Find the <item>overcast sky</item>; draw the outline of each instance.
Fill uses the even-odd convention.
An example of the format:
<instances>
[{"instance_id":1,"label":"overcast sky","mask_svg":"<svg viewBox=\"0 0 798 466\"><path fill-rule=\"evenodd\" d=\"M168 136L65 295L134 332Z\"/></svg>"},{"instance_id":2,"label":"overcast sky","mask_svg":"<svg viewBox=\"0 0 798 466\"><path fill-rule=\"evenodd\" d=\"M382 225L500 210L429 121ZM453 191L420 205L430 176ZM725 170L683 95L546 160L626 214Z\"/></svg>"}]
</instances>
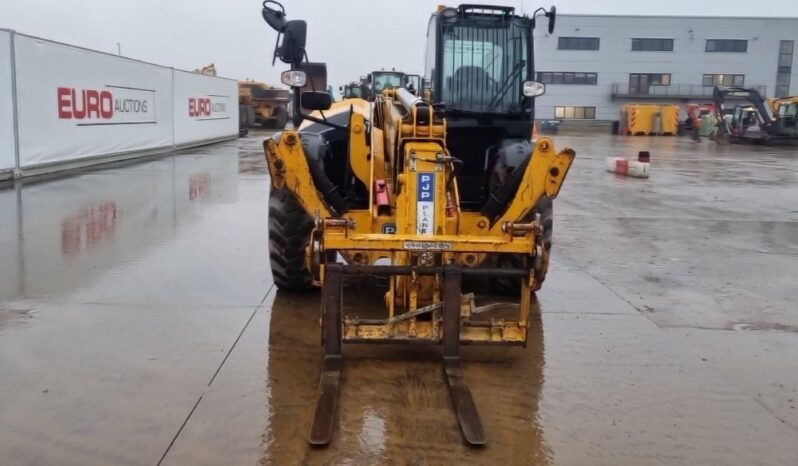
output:
<instances>
[{"instance_id":1,"label":"overcast sky","mask_svg":"<svg viewBox=\"0 0 798 466\"><path fill-rule=\"evenodd\" d=\"M272 68L271 57L276 35L260 18L261 2L256 0L0 0L0 28L14 29L19 32L104 51L116 53L119 41L123 55L168 66L191 70L213 62L221 76L240 79L247 78L276 82L285 66L279 62ZM311 61L326 61L331 84L335 87L375 69L395 67L408 72L422 72L426 24L430 14L442 0L284 0L289 19L305 19L308 23L308 53ZM560 13L643 14L733 16L798 16L798 0L669 0L661 2L621 0L546 0L545 7L555 3ZM540 5L537 0L487 0L482 2L515 6L528 12Z\"/></svg>"}]
</instances>

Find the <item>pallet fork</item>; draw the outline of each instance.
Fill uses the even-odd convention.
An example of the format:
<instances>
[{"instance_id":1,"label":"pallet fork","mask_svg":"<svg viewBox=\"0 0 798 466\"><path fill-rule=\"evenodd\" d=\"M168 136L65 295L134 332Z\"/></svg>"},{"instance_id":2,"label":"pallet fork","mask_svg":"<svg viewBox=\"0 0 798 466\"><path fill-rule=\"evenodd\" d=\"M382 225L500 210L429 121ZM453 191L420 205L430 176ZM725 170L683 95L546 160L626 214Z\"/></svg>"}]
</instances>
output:
<instances>
[{"instance_id":1,"label":"pallet fork","mask_svg":"<svg viewBox=\"0 0 798 466\"><path fill-rule=\"evenodd\" d=\"M443 368L451 399L464 439L470 445L479 446L487 444L487 437L470 390L464 379L460 353L461 310L462 296L462 275L500 275L522 277L529 273L524 269L464 269L457 265L447 265L440 268L396 268L388 266L352 267L337 263L325 265L325 284L322 299L322 323L324 331L324 363L320 381L320 391L309 436L310 443L314 445L325 445L330 442L334 426L343 360L342 347L343 316L342 312L343 294L343 277L348 274L365 274L408 275L412 272L422 275L439 274L443 275L442 330L442 356Z\"/></svg>"}]
</instances>

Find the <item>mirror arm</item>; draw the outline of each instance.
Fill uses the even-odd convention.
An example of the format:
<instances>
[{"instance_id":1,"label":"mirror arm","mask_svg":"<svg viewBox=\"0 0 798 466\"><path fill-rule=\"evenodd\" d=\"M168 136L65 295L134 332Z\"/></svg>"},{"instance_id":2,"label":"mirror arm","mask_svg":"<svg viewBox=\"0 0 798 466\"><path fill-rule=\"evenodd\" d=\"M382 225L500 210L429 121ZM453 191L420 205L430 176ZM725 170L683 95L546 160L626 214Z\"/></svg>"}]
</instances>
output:
<instances>
[{"instance_id":1,"label":"mirror arm","mask_svg":"<svg viewBox=\"0 0 798 466\"><path fill-rule=\"evenodd\" d=\"M532 13L531 18L532 28L535 29L536 25L536 18L541 11L545 17L549 19L549 33L552 34L553 32L553 25L552 21L556 11L556 9L553 5L548 11L543 7L539 7Z\"/></svg>"},{"instance_id":2,"label":"mirror arm","mask_svg":"<svg viewBox=\"0 0 798 466\"><path fill-rule=\"evenodd\" d=\"M299 58L296 63L292 63L292 68L293 70L295 66L298 67L304 61L302 60L309 62L305 48L301 48L301 53L299 53ZM310 78L311 80L311 86L312 84L312 78ZM292 61L293 59L295 57L292 57Z\"/></svg>"},{"instance_id":3,"label":"mirror arm","mask_svg":"<svg viewBox=\"0 0 798 466\"><path fill-rule=\"evenodd\" d=\"M276 62L276 60L278 56L278 50L280 38L282 34L278 32L274 48L272 60L272 66L274 66Z\"/></svg>"},{"instance_id":4,"label":"mirror arm","mask_svg":"<svg viewBox=\"0 0 798 466\"><path fill-rule=\"evenodd\" d=\"M313 116L309 114L303 112L301 104L300 94L297 90L297 88L294 88L293 95L295 113L303 119L304 119L338 129L349 130L348 125L341 125L330 121L325 119L321 119Z\"/></svg>"}]
</instances>

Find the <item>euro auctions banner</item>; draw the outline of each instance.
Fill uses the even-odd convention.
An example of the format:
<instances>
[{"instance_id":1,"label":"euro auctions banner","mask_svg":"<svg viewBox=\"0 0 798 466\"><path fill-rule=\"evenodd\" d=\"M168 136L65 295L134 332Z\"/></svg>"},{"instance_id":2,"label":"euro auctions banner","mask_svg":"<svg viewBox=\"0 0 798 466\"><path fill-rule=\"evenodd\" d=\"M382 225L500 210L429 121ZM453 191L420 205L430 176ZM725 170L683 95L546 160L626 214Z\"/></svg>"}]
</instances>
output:
<instances>
[{"instance_id":1,"label":"euro auctions banner","mask_svg":"<svg viewBox=\"0 0 798 466\"><path fill-rule=\"evenodd\" d=\"M58 118L64 120L76 120L76 126L88 126L134 124L157 124L155 97L155 89L141 89L111 85L106 85L101 89L77 89L73 87L57 87L57 96Z\"/></svg>"},{"instance_id":2,"label":"euro auctions banner","mask_svg":"<svg viewBox=\"0 0 798 466\"><path fill-rule=\"evenodd\" d=\"M15 150L12 96L11 37L11 32L0 30L0 172L4 172L13 170L15 163Z\"/></svg>"},{"instance_id":3,"label":"euro auctions banner","mask_svg":"<svg viewBox=\"0 0 798 466\"><path fill-rule=\"evenodd\" d=\"M15 38L20 164L25 167L128 152L169 147L173 145L172 122L172 69L17 34Z\"/></svg>"},{"instance_id":4,"label":"euro auctions banner","mask_svg":"<svg viewBox=\"0 0 798 466\"><path fill-rule=\"evenodd\" d=\"M237 81L174 70L174 107L175 141L176 145L183 145L188 143L238 135L239 111Z\"/></svg>"}]
</instances>

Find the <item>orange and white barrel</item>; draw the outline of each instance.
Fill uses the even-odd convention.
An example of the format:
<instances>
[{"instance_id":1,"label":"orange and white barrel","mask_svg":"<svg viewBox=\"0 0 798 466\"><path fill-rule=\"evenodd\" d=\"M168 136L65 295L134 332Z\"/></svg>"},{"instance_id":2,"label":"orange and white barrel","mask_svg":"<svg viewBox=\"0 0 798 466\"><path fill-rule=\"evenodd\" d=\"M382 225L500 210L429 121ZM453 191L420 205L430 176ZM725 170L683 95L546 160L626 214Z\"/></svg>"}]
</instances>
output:
<instances>
[{"instance_id":1,"label":"orange and white barrel","mask_svg":"<svg viewBox=\"0 0 798 466\"><path fill-rule=\"evenodd\" d=\"M649 173L650 163L637 161L622 157L610 157L606 159L606 171L615 173L621 175L642 178L649 178Z\"/></svg>"}]
</instances>

